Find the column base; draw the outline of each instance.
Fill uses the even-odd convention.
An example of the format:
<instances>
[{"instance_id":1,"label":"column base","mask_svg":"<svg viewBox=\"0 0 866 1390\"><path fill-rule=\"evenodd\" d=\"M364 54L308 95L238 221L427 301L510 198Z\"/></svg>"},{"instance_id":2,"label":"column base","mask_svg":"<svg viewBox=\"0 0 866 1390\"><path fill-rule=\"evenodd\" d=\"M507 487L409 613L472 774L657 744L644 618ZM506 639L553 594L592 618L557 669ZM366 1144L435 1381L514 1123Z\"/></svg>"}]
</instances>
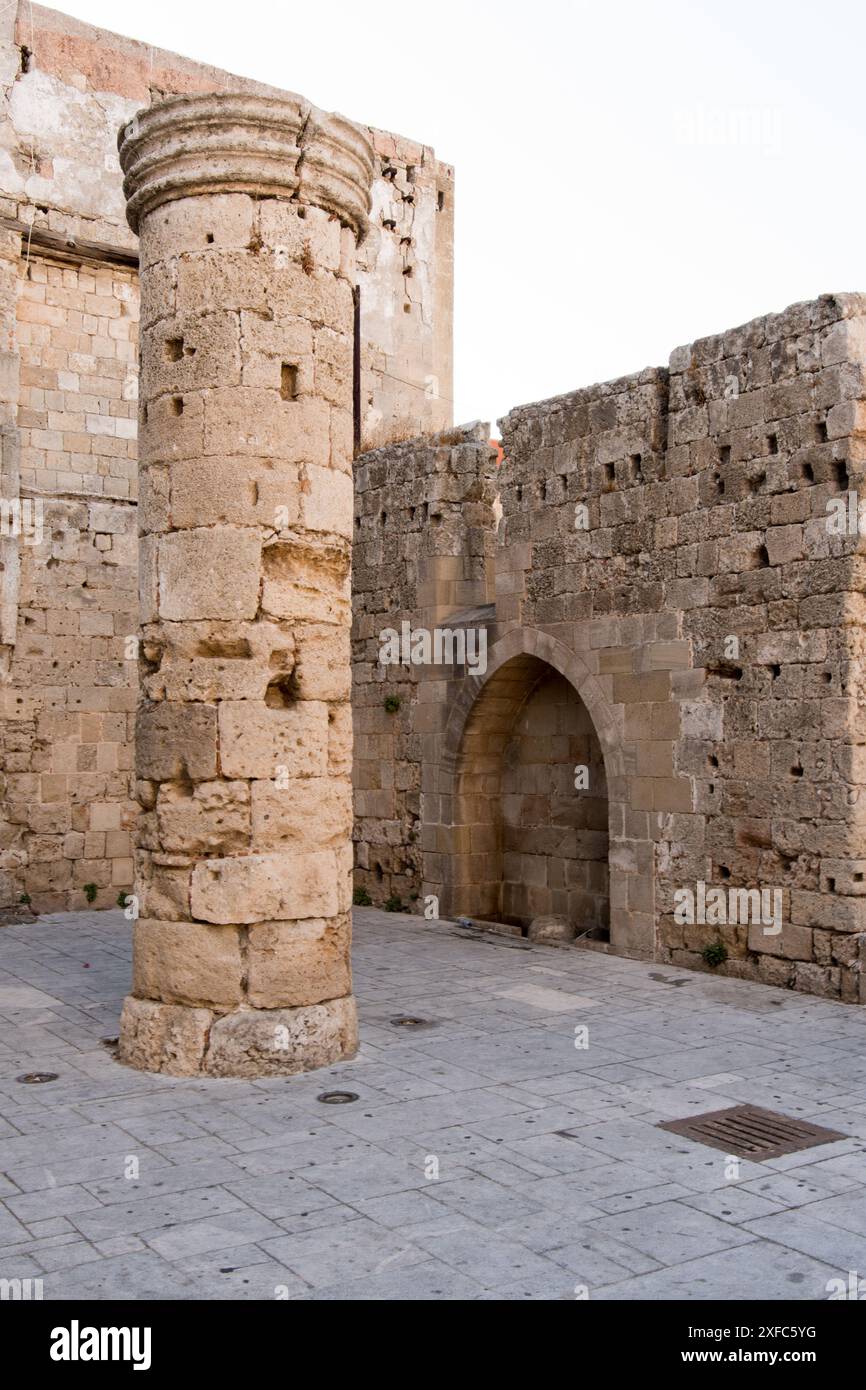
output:
<instances>
[{"instance_id":1,"label":"column base","mask_svg":"<svg viewBox=\"0 0 866 1390\"><path fill-rule=\"evenodd\" d=\"M310 1006L270 1010L241 1009L222 1015L208 1009L159 1002L128 995L124 1002L120 1026L119 1059L125 1064L141 1070L176 1076L209 1076L251 1078L275 1075L291 1075L327 1066L355 1055L358 1044L356 1005L352 995Z\"/></svg>"}]
</instances>

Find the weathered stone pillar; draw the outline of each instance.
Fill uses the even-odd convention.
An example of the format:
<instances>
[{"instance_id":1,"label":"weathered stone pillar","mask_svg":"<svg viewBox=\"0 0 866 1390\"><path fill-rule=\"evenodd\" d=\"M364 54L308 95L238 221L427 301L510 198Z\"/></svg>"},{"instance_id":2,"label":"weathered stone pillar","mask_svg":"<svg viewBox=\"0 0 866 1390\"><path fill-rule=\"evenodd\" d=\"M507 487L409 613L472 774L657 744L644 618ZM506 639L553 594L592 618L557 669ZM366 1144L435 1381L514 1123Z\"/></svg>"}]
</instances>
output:
<instances>
[{"instance_id":1,"label":"weathered stone pillar","mask_svg":"<svg viewBox=\"0 0 866 1390\"><path fill-rule=\"evenodd\" d=\"M298 1072L351 1055L358 1044L350 968L351 841L350 574L352 519L352 357L354 256L367 214L373 152L363 132L339 116L323 114L299 101L244 95L174 97L140 113L119 135L130 226L140 234L142 319L141 374L141 698L137 731L138 828L134 977L121 1022L120 1058L137 1067L176 1074L249 1075Z\"/></svg>"}]
</instances>

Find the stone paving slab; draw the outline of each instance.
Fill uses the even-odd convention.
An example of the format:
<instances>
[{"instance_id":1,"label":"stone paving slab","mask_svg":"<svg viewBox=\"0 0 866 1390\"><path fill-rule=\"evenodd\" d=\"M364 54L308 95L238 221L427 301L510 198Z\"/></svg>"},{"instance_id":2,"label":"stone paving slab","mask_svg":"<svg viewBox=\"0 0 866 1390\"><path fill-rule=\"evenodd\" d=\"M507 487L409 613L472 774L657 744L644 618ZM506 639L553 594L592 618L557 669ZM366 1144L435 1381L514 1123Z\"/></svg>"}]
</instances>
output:
<instances>
[{"instance_id":1,"label":"stone paving slab","mask_svg":"<svg viewBox=\"0 0 866 1390\"><path fill-rule=\"evenodd\" d=\"M353 955L363 1043L357 1059L295 1078L254 1081L172 1079L123 1069L101 1040L114 1035L130 969L129 925L119 912L66 914L0 930L0 1278L42 1277L46 1299L141 1299L438 1300L596 1299L827 1299L829 1280L866 1276L866 1009L757 985L573 950L464 939L447 925L358 908ZM658 1129L657 1123L750 1102L840 1130L843 1140L757 1165ZM351 1089L360 1097L354 1105L324 1108L316 1099L326 1089ZM58 1081L41 1087L20 1086L14 1078L31 1069L58 1072ZM419 1015L434 1026L416 1030L392 1026L397 1015ZM576 1028L588 1028L588 1047L576 1047Z\"/></svg>"}]
</instances>

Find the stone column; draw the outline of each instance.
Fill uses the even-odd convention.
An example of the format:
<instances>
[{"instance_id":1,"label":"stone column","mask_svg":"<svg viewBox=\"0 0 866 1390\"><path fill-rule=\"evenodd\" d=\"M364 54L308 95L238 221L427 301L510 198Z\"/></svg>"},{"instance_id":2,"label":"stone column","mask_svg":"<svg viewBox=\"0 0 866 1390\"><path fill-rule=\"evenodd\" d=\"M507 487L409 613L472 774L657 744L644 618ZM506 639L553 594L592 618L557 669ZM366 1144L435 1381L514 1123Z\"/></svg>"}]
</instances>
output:
<instances>
[{"instance_id":1,"label":"stone column","mask_svg":"<svg viewBox=\"0 0 866 1390\"><path fill-rule=\"evenodd\" d=\"M352 520L352 346L355 249L366 223L373 154L365 133L339 116L322 114L299 100L228 94L170 98L141 113L119 133L129 223L141 238L141 695L136 740L139 801L134 978L121 1020L120 1057L134 1067L180 1075L247 1076L298 1072L352 1055L358 1042L350 966L351 844L350 579Z\"/></svg>"}]
</instances>

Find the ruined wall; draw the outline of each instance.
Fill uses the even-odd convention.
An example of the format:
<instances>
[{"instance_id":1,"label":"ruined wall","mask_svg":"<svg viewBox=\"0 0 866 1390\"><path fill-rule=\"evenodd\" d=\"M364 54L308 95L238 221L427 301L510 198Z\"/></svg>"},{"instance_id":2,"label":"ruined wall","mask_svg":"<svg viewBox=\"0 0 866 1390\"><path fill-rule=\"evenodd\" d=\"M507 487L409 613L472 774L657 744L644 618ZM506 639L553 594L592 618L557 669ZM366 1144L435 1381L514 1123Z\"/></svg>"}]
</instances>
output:
<instances>
[{"instance_id":1,"label":"ruined wall","mask_svg":"<svg viewBox=\"0 0 866 1390\"><path fill-rule=\"evenodd\" d=\"M111 906L132 883L130 772L135 665L126 639L137 631L136 424L137 287L133 275L120 269L54 265L25 249L17 261L16 344L19 361L18 448L20 494L31 505L31 526L17 539L18 586L17 629L8 634L2 700L4 901L10 905L26 894L45 910L84 905Z\"/></svg>"},{"instance_id":2,"label":"ruined wall","mask_svg":"<svg viewBox=\"0 0 866 1390\"><path fill-rule=\"evenodd\" d=\"M116 140L119 125L163 93L233 90L274 94L270 88L103 31L39 6L11 5L0 18L0 499L40 508L40 537L0 535L0 774L3 780L0 826L0 910L28 896L39 910L113 905L132 882L131 716L136 704L137 552L138 242L127 226ZM453 174L428 148L386 133L370 132L378 158L371 222L361 265L362 417L368 440L441 427L450 421Z\"/></svg>"},{"instance_id":3,"label":"ruined wall","mask_svg":"<svg viewBox=\"0 0 866 1390\"><path fill-rule=\"evenodd\" d=\"M362 334L362 446L367 449L449 427L453 418L453 258L454 170L436 159L432 149L380 132L370 132L380 163L373 186L369 233L359 249L358 272Z\"/></svg>"},{"instance_id":4,"label":"ruined wall","mask_svg":"<svg viewBox=\"0 0 866 1390\"><path fill-rule=\"evenodd\" d=\"M10 905L29 897L40 910L115 906L121 891L132 889L131 830L134 812L130 788L134 694L128 684L124 651L127 634L132 633L136 583L134 511L84 501L76 505L60 500L45 506L46 542L22 553L21 586L27 596L3 702L3 896ZM56 570L46 570L46 558L55 561Z\"/></svg>"},{"instance_id":5,"label":"ruined wall","mask_svg":"<svg viewBox=\"0 0 866 1390\"><path fill-rule=\"evenodd\" d=\"M852 1000L863 998L866 734L861 716L864 600L861 537L830 534L826 505L862 488L866 434L866 298L831 295L674 351L668 371L660 368L514 411L502 422L505 453L499 484L503 513L496 556L496 612L487 674L432 682L417 747L422 757L422 896L437 895L445 912L472 911L473 888L485 872L476 805L463 786L472 765L473 709L508 676L496 699L512 724L543 663L568 678L588 710L605 754L609 810L611 947L618 952L701 967L704 947L721 941L729 954L720 971ZM779 891L782 928L675 921L676 892L698 885ZM358 854L375 854L369 824Z\"/></svg>"},{"instance_id":6,"label":"ruined wall","mask_svg":"<svg viewBox=\"0 0 866 1390\"><path fill-rule=\"evenodd\" d=\"M525 854L520 831L542 831L552 805L521 806L544 764L512 748L546 714L531 695L554 670L576 690L605 757L605 783L593 774L592 795L608 804L610 946L619 952L700 967L703 947L720 940L729 952L721 971L850 999L864 998L866 742L862 717L863 539L829 532L826 504L864 490L866 300L833 295L674 351L668 366L512 411L503 424L506 461L497 473L483 426L400 443L405 434L449 425L453 176L426 147L371 131L379 166L360 267L363 441L381 446L358 460L355 568L356 884L378 902L437 898L443 912L478 911L480 886L506 884L498 909L517 918L556 901L561 847L503 867L502 854ZM125 639L134 634L137 284L134 237L125 229L115 129L156 93L262 87L26 4L0 14L0 474L3 499L43 503L40 540L0 535L0 652L4 794L0 839L0 907L27 893L39 909L80 906L86 884L106 906L131 882L129 755L135 676ZM490 647L486 671L381 664L379 632L403 623L483 629ZM675 921L675 893L697 883L781 892L783 930ZM572 769L552 743L549 782L561 798ZM582 910L601 915L605 884L598 868ZM495 788L469 782L485 757L495 769Z\"/></svg>"},{"instance_id":7,"label":"ruined wall","mask_svg":"<svg viewBox=\"0 0 866 1390\"><path fill-rule=\"evenodd\" d=\"M135 248L136 240L126 225L116 144L118 127L153 99L171 93L239 91L280 96L279 90L91 26L41 6L22 3L0 15L2 95L0 99L0 213L76 237ZM365 446L446 427L451 421L453 386L452 334L454 173L429 147L391 133L367 129L380 163L373 184L370 229L359 259L362 325L362 414Z\"/></svg>"},{"instance_id":8,"label":"ruined wall","mask_svg":"<svg viewBox=\"0 0 866 1390\"><path fill-rule=\"evenodd\" d=\"M782 892L782 933L772 936L756 926L719 928L731 954L730 971L845 999L865 999L866 900L862 883L866 805L866 727L863 722L864 565L861 535L834 535L828 523L828 505L864 491L866 298L844 295L826 297L679 350L671 356L669 474L694 495L693 507L676 521L677 581L692 586L680 623L700 688L681 707L681 739L675 750L677 772L692 784L691 814L682 824L675 818L659 842L659 947L666 957L692 965L710 930L678 926L670 917L671 888L699 871L709 884L776 887ZM739 638L739 656L725 657L727 634ZM664 528L667 547L674 542L674 527Z\"/></svg>"},{"instance_id":9,"label":"ruined wall","mask_svg":"<svg viewBox=\"0 0 866 1390\"><path fill-rule=\"evenodd\" d=\"M407 906L417 901L421 890L422 769L426 741L439 728L442 671L418 665L386 665L380 661L380 633L389 628L399 632L404 621L428 628L447 615L469 611L492 600L494 530L495 461L486 426L470 426L431 438L375 450L356 459L353 567L353 713L355 748L355 792L356 886L378 903L398 901Z\"/></svg>"}]
</instances>

